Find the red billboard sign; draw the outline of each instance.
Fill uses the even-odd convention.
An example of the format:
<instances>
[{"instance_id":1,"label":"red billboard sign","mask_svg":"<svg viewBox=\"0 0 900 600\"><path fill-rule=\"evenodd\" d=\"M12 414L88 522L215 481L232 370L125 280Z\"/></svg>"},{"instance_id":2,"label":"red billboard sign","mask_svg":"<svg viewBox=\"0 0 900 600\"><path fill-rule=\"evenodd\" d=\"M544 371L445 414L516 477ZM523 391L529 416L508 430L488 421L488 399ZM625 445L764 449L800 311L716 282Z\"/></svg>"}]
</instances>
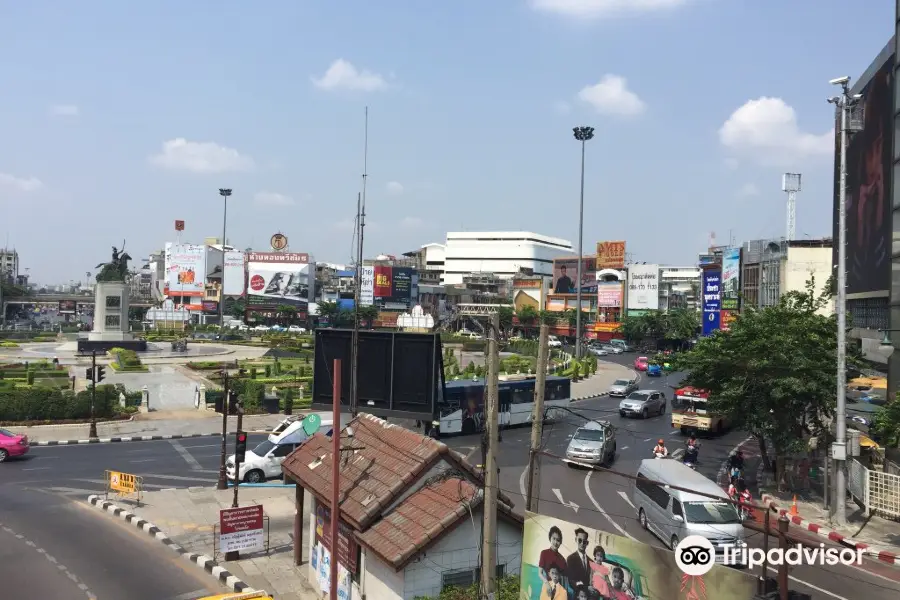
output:
<instances>
[{"instance_id":1,"label":"red billboard sign","mask_svg":"<svg viewBox=\"0 0 900 600\"><path fill-rule=\"evenodd\" d=\"M392 296L392 268L389 266L376 266L374 269L374 297L379 298L388 298Z\"/></svg>"}]
</instances>

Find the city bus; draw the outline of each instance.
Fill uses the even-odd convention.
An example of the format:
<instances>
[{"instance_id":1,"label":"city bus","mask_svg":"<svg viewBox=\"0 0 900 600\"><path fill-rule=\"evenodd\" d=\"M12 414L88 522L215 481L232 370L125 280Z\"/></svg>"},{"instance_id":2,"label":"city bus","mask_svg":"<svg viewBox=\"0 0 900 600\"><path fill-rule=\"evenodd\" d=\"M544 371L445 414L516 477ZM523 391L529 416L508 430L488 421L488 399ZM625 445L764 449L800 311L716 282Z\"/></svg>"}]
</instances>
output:
<instances>
[{"instance_id":1,"label":"city bus","mask_svg":"<svg viewBox=\"0 0 900 600\"><path fill-rule=\"evenodd\" d=\"M703 390L688 386L675 390L672 413L672 427L680 430L683 435L688 435L692 433L714 433L719 434L725 431L731 425L724 416L712 413L708 408L709 394Z\"/></svg>"},{"instance_id":2,"label":"city bus","mask_svg":"<svg viewBox=\"0 0 900 600\"><path fill-rule=\"evenodd\" d=\"M438 405L440 417L440 434L462 434L467 435L482 432L485 426L485 408L486 392L484 379L472 380L452 380L445 384L446 395ZM531 423L534 404L535 375L509 375L500 377L499 386L499 425L504 428ZM545 388L545 414L548 421L561 417L563 411L554 411L553 407L567 406L570 401L571 380L565 377L547 376Z\"/></svg>"}]
</instances>

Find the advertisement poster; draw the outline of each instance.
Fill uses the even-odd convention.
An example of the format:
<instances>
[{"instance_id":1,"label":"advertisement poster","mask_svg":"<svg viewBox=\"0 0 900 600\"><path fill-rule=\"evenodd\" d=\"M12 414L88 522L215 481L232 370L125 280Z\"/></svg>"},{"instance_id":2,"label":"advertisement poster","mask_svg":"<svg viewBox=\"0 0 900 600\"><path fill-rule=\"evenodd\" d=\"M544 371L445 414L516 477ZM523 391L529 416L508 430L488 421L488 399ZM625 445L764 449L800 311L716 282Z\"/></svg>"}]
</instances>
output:
<instances>
[{"instance_id":1,"label":"advertisement poster","mask_svg":"<svg viewBox=\"0 0 900 600\"><path fill-rule=\"evenodd\" d=\"M621 282L598 282L598 307L603 308L621 308L623 295L623 287Z\"/></svg>"},{"instance_id":2,"label":"advertisement poster","mask_svg":"<svg viewBox=\"0 0 900 600\"><path fill-rule=\"evenodd\" d=\"M623 269L625 264L626 245L626 241L606 241L597 243L596 264L596 270L609 269Z\"/></svg>"},{"instance_id":3,"label":"advertisement poster","mask_svg":"<svg viewBox=\"0 0 900 600\"><path fill-rule=\"evenodd\" d=\"M363 266L361 273L361 281L359 298L360 298L360 306L370 306L374 304L374 289L375 267L371 266Z\"/></svg>"},{"instance_id":4,"label":"advertisement poster","mask_svg":"<svg viewBox=\"0 0 900 600\"><path fill-rule=\"evenodd\" d=\"M602 598L689 600L753 600L756 590L756 581L753 576L724 566L715 566L704 576L691 576L682 574L671 551L548 516L530 513L526 515L520 585L520 600L543 600L551 597L550 590L561 586L567 593L560 594L558 589L552 597L579 600L580 582L599 591ZM587 568L583 568L576 546L576 536L587 536Z\"/></svg>"},{"instance_id":5,"label":"advertisement poster","mask_svg":"<svg viewBox=\"0 0 900 600\"><path fill-rule=\"evenodd\" d=\"M247 297L248 305L259 307L297 306L299 310L305 310L310 298L314 297L315 275L307 254L299 253L269 253L255 252L248 255L248 282Z\"/></svg>"},{"instance_id":6,"label":"advertisement poster","mask_svg":"<svg viewBox=\"0 0 900 600\"><path fill-rule=\"evenodd\" d=\"M374 269L374 278L373 293L375 298L387 298L391 297L392 285L392 267L388 266L376 266Z\"/></svg>"},{"instance_id":7,"label":"advertisement poster","mask_svg":"<svg viewBox=\"0 0 900 600\"><path fill-rule=\"evenodd\" d=\"M363 267L360 300L360 305L376 305L383 308L396 309L408 309L412 307L417 296L417 282L415 270L411 268L384 266L375 266Z\"/></svg>"},{"instance_id":8,"label":"advertisement poster","mask_svg":"<svg viewBox=\"0 0 900 600\"><path fill-rule=\"evenodd\" d=\"M722 271L718 269L704 269L702 277L703 314L702 335L707 336L720 329L721 313L721 287Z\"/></svg>"},{"instance_id":9,"label":"advertisement poster","mask_svg":"<svg viewBox=\"0 0 900 600\"><path fill-rule=\"evenodd\" d=\"M723 331L730 331L732 322L737 318L738 314L737 312L729 310L720 310L720 329Z\"/></svg>"},{"instance_id":10,"label":"advertisement poster","mask_svg":"<svg viewBox=\"0 0 900 600\"><path fill-rule=\"evenodd\" d=\"M58 313L62 315L74 315L77 311L77 302L74 300L63 300L58 302Z\"/></svg>"},{"instance_id":11,"label":"advertisement poster","mask_svg":"<svg viewBox=\"0 0 900 600\"><path fill-rule=\"evenodd\" d=\"M205 245L167 243L165 249L165 262L167 295L182 296L203 296L205 285L206 249Z\"/></svg>"},{"instance_id":12,"label":"advertisement poster","mask_svg":"<svg viewBox=\"0 0 900 600\"><path fill-rule=\"evenodd\" d=\"M627 310L659 310L659 265L640 265L634 264L629 267L628 274L628 285Z\"/></svg>"},{"instance_id":13,"label":"advertisement poster","mask_svg":"<svg viewBox=\"0 0 900 600\"><path fill-rule=\"evenodd\" d=\"M232 296L242 296L245 292L245 254L240 251L226 251L224 254L224 263L225 295Z\"/></svg>"},{"instance_id":14,"label":"advertisement poster","mask_svg":"<svg viewBox=\"0 0 900 600\"><path fill-rule=\"evenodd\" d=\"M562 258L553 260L553 294L577 294L576 285L578 263L576 258ZM582 261L582 275L581 282L582 294L597 294L596 265L596 257L584 257Z\"/></svg>"},{"instance_id":15,"label":"advertisement poster","mask_svg":"<svg viewBox=\"0 0 900 600\"><path fill-rule=\"evenodd\" d=\"M729 248L724 251L722 256L721 309L726 310L736 310L739 308L740 296L740 274L741 252L741 248Z\"/></svg>"}]
</instances>

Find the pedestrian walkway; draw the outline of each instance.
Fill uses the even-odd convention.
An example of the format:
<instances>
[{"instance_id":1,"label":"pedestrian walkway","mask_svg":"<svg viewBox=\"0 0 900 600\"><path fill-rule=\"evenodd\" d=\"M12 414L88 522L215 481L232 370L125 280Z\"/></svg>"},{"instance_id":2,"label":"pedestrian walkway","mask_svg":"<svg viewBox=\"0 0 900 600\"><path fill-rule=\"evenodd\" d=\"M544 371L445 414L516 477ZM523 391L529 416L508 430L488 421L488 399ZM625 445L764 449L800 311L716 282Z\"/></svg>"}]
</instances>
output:
<instances>
[{"instance_id":1,"label":"pedestrian walkway","mask_svg":"<svg viewBox=\"0 0 900 600\"><path fill-rule=\"evenodd\" d=\"M585 379L572 383L571 388L571 397L575 400L590 398L605 395L613 382L617 379L634 377L634 372L627 367L610 362L598 361L597 372Z\"/></svg>"},{"instance_id":2,"label":"pedestrian walkway","mask_svg":"<svg viewBox=\"0 0 900 600\"><path fill-rule=\"evenodd\" d=\"M269 553L262 551L242 555L238 560L225 562L221 554L214 555L214 526L219 522L219 509L232 507L233 489L219 491L207 488L196 488L165 490L144 493L141 507L119 506L151 524L143 529L155 526L163 533L154 537L167 537L188 552L211 557L231 574L257 590L265 590L280 600L319 600L321 596L305 577L308 550L304 546L302 566L294 566L293 554L294 486L276 487L241 487L239 491L240 506L262 505L268 520ZM310 530L309 519L311 495L306 493L303 528L304 538ZM161 543L148 537L148 543Z\"/></svg>"}]
</instances>

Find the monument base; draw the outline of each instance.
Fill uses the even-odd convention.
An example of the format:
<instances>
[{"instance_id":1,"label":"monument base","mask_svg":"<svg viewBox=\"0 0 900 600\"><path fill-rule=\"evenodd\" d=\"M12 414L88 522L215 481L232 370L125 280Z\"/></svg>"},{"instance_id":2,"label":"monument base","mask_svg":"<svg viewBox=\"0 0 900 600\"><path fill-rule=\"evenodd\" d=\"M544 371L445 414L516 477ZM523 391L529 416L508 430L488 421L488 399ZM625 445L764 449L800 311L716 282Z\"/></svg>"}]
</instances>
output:
<instances>
[{"instance_id":1,"label":"monument base","mask_svg":"<svg viewBox=\"0 0 900 600\"><path fill-rule=\"evenodd\" d=\"M147 351L147 343L145 340L135 339L130 334L112 334L108 333L97 334L91 333L87 339L79 339L77 342L77 350L79 354L89 353L93 352L104 353L114 348L120 348L137 352L143 352Z\"/></svg>"}]
</instances>

